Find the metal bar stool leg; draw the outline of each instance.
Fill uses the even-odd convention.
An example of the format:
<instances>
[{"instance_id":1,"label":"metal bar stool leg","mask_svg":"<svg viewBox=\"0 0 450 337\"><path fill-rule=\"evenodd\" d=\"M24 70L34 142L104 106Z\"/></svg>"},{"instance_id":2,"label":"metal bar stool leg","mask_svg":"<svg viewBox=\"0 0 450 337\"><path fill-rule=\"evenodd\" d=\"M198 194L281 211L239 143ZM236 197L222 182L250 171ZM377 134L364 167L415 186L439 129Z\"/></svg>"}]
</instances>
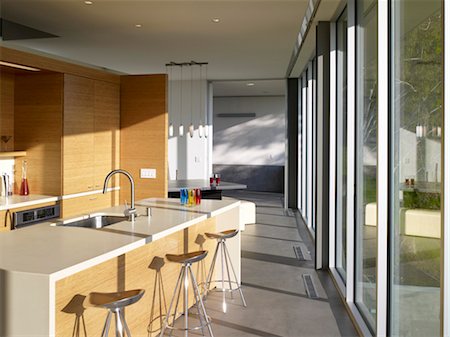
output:
<instances>
[{"instance_id":1,"label":"metal bar stool leg","mask_svg":"<svg viewBox=\"0 0 450 337\"><path fill-rule=\"evenodd\" d=\"M182 273L180 273L175 287L173 296L171 302L169 306L169 310L167 311L167 315L164 321L165 321L162 327L161 328L160 337L163 337L169 321L169 319L173 304L174 304L176 291L180 285L180 282L182 277ZM176 312L176 307L175 310Z\"/></svg>"},{"instance_id":2,"label":"metal bar stool leg","mask_svg":"<svg viewBox=\"0 0 450 337\"><path fill-rule=\"evenodd\" d=\"M120 311L119 309L114 312L115 316L115 321L116 337L124 337L123 334L123 325L121 319Z\"/></svg>"},{"instance_id":3,"label":"metal bar stool leg","mask_svg":"<svg viewBox=\"0 0 450 337\"><path fill-rule=\"evenodd\" d=\"M185 333L185 337L188 337L188 327L189 329L188 322L188 313L189 309L188 296L189 280L188 273L188 269L190 272L190 266L188 263L188 265L184 267L185 271L184 284L184 323Z\"/></svg>"},{"instance_id":4,"label":"metal bar stool leg","mask_svg":"<svg viewBox=\"0 0 450 337\"><path fill-rule=\"evenodd\" d=\"M221 249L222 271L221 275L222 275L221 279L222 287L222 301L223 299L222 308L222 309L225 314L227 310L226 297L226 292L224 284L225 284L225 275L224 271L225 267L225 258L223 249ZM223 243L221 240L218 245L221 246Z\"/></svg>"},{"instance_id":5,"label":"metal bar stool leg","mask_svg":"<svg viewBox=\"0 0 450 337\"><path fill-rule=\"evenodd\" d=\"M205 286L206 288L205 295L209 290L210 284L212 280L212 277L214 270L216 262L216 260L219 248L217 244L216 247L214 255L212 260L212 264L209 271Z\"/></svg>"},{"instance_id":6,"label":"metal bar stool leg","mask_svg":"<svg viewBox=\"0 0 450 337\"><path fill-rule=\"evenodd\" d=\"M175 324L176 317L179 303L180 295L181 297L182 285L183 284L180 280L180 283L177 296L176 298L176 302L174 310L174 313L172 317L172 326L176 325ZM183 280L186 272L186 271L183 265L180 274L181 280ZM171 337L173 332L173 329L170 329L169 337ZM177 288L175 288L175 295Z\"/></svg>"},{"instance_id":7,"label":"metal bar stool leg","mask_svg":"<svg viewBox=\"0 0 450 337\"><path fill-rule=\"evenodd\" d=\"M199 298L199 302L205 318L205 320L207 323L208 330L210 334L211 337L214 337L211 326L211 322L208 318L206 310L202 299L200 295ZM193 273L191 269L189 269L191 276L193 286L196 292L199 293L199 290L197 282Z\"/></svg>"},{"instance_id":8,"label":"metal bar stool leg","mask_svg":"<svg viewBox=\"0 0 450 337\"><path fill-rule=\"evenodd\" d=\"M108 337L110 325L112 313L108 309L108 312L104 327L102 333L101 337Z\"/></svg>"},{"instance_id":9,"label":"metal bar stool leg","mask_svg":"<svg viewBox=\"0 0 450 337\"><path fill-rule=\"evenodd\" d=\"M238 281L236 273L234 269L234 267L231 261L231 258L228 250L225 244L225 250L228 257L229 258L232 271L237 285L238 285L238 289L241 297L242 302L244 307L247 307L247 305L242 291L240 283L238 283Z\"/></svg>"},{"instance_id":10,"label":"metal bar stool leg","mask_svg":"<svg viewBox=\"0 0 450 337\"><path fill-rule=\"evenodd\" d=\"M230 289L231 290L233 289L232 284L232 280L230 274L229 266L228 261L228 257L225 250L226 245L225 241L222 246L222 250L225 257L226 271L227 271L228 281ZM234 298L233 293L233 291L230 291L230 296L232 300ZM230 259L230 263L231 265L231 261Z\"/></svg>"},{"instance_id":11,"label":"metal bar stool leg","mask_svg":"<svg viewBox=\"0 0 450 337\"><path fill-rule=\"evenodd\" d=\"M131 337L131 333L129 329L125 319L124 312L122 309L120 312L121 318L125 332L126 336Z\"/></svg>"}]
</instances>

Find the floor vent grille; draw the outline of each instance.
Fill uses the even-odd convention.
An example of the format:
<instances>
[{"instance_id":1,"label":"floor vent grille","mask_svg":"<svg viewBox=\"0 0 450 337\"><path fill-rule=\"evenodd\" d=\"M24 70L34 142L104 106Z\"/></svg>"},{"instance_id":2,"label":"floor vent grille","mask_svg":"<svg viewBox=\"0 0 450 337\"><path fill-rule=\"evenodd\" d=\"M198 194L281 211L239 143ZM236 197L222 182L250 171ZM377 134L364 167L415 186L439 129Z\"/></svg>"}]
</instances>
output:
<instances>
[{"instance_id":1,"label":"floor vent grille","mask_svg":"<svg viewBox=\"0 0 450 337\"><path fill-rule=\"evenodd\" d=\"M293 246L294 251L296 258L300 261L310 261L311 259L311 257L309 251L308 251L301 246Z\"/></svg>"},{"instance_id":2,"label":"floor vent grille","mask_svg":"<svg viewBox=\"0 0 450 337\"><path fill-rule=\"evenodd\" d=\"M306 261L305 257L303 253L303 249L302 251L301 246L293 246L294 252L297 259L297 260L302 261Z\"/></svg>"},{"instance_id":3,"label":"floor vent grille","mask_svg":"<svg viewBox=\"0 0 450 337\"><path fill-rule=\"evenodd\" d=\"M304 284L307 294L309 298L315 299L319 298L313 279L311 275L309 274L304 274L302 275L304 283Z\"/></svg>"}]
</instances>

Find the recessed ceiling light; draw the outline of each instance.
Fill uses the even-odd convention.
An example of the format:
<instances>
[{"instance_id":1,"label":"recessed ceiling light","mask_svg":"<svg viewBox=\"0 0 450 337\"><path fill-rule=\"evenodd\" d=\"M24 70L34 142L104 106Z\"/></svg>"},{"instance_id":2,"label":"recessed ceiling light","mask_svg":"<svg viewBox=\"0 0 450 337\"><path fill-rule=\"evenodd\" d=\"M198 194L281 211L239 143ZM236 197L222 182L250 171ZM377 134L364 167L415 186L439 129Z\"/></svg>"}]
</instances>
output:
<instances>
[{"instance_id":1,"label":"recessed ceiling light","mask_svg":"<svg viewBox=\"0 0 450 337\"><path fill-rule=\"evenodd\" d=\"M214 18L213 17L212 22L217 23L221 22L220 21L220 18Z\"/></svg>"},{"instance_id":2,"label":"recessed ceiling light","mask_svg":"<svg viewBox=\"0 0 450 337\"><path fill-rule=\"evenodd\" d=\"M135 27L138 28L142 28L142 24L136 24Z\"/></svg>"},{"instance_id":3,"label":"recessed ceiling light","mask_svg":"<svg viewBox=\"0 0 450 337\"><path fill-rule=\"evenodd\" d=\"M87 5L92 5L93 3L93 1L87 0L83 2Z\"/></svg>"},{"instance_id":4,"label":"recessed ceiling light","mask_svg":"<svg viewBox=\"0 0 450 337\"><path fill-rule=\"evenodd\" d=\"M253 86L256 84L252 82L250 82L245 85L249 86Z\"/></svg>"}]
</instances>

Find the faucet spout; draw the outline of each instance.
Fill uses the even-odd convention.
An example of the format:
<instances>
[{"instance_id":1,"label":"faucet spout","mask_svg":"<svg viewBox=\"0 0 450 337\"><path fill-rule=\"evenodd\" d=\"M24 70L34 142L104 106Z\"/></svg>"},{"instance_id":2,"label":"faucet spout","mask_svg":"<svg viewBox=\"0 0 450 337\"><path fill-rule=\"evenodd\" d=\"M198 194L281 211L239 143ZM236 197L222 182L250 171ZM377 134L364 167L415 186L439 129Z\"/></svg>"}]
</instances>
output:
<instances>
[{"instance_id":1,"label":"faucet spout","mask_svg":"<svg viewBox=\"0 0 450 337\"><path fill-rule=\"evenodd\" d=\"M126 210L125 214L129 216L129 221L134 221L135 217L136 217L135 200L135 185L134 180L132 176L129 172L126 171L121 169L117 169L110 172L106 177L104 183L103 190L103 194L107 193L107 188L109 181L113 175L118 174L123 174L129 179L131 188L131 203L130 207Z\"/></svg>"}]
</instances>

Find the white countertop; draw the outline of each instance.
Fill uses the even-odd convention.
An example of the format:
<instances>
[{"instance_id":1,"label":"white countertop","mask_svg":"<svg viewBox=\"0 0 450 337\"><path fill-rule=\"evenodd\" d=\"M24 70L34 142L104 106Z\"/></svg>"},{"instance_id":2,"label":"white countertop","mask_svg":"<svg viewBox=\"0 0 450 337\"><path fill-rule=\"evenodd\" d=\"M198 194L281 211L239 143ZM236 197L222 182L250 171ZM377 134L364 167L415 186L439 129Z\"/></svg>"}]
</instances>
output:
<instances>
[{"instance_id":1,"label":"white countertop","mask_svg":"<svg viewBox=\"0 0 450 337\"><path fill-rule=\"evenodd\" d=\"M239 200L203 200L201 205L191 207L181 206L177 199L145 199L138 203L152 207L152 215L150 219L145 216L137 217L135 223L124 221L111 225L99 230L94 229L64 226L56 226L50 222L40 224L8 232L0 233L0 269L11 271L47 275L54 281L65 277L125 253L178 231L240 205ZM123 215L124 206L119 206L102 210L94 214ZM137 206L138 214L146 214L146 208Z\"/></svg>"},{"instance_id":2,"label":"white countertop","mask_svg":"<svg viewBox=\"0 0 450 337\"><path fill-rule=\"evenodd\" d=\"M0 211L22 207L24 207L41 204L41 203L54 202L60 200L60 197L56 196L52 196L32 194L27 196L15 195L10 196L6 197L0 197Z\"/></svg>"}]
</instances>

